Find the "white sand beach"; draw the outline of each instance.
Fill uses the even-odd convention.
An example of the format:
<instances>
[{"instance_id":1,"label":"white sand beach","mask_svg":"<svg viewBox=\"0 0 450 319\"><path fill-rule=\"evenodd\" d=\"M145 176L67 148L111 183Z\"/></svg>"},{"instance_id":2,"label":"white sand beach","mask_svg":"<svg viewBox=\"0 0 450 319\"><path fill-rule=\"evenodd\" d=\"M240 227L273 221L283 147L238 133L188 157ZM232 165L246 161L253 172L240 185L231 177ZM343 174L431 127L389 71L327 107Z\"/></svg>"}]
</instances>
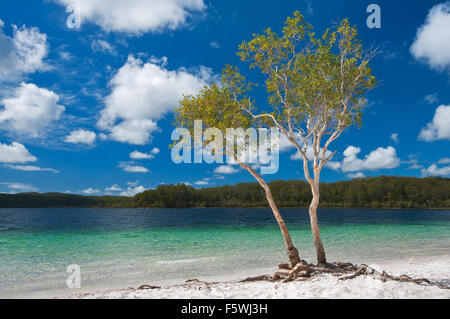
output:
<instances>
[{"instance_id":1,"label":"white sand beach","mask_svg":"<svg viewBox=\"0 0 450 319\"><path fill-rule=\"evenodd\" d=\"M137 299L141 298L152 299L195 299L199 298L210 299L254 299L258 298L269 299L294 299L327 298L333 299L338 298L353 298L362 299L367 298L416 299L450 298L450 290L426 285L419 285L414 283L398 282L391 281L385 282L366 276L361 276L351 280L341 281L332 275L324 274L307 281L299 281L287 283L276 283L263 281L257 282L239 282L239 278L220 279L201 278L197 281L175 285L169 285L154 289L128 289L100 292L73 296L70 298L93 299ZM425 258L412 258L408 260L394 261L368 265L380 271L384 270L390 274L398 276L404 274L414 278L423 277L446 284L450 284L450 256L440 256ZM262 275L262 273L255 273L252 275ZM153 283L142 283L148 285Z\"/></svg>"}]
</instances>

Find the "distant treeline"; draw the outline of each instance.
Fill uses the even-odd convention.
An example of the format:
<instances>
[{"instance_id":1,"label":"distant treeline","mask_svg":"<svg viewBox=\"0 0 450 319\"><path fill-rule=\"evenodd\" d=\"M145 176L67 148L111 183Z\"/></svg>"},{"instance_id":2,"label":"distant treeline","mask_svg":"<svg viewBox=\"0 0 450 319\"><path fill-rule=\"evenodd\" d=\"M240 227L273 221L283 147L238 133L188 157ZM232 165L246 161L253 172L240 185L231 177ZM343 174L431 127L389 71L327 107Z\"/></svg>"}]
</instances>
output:
<instances>
[{"instance_id":1,"label":"distant treeline","mask_svg":"<svg viewBox=\"0 0 450 319\"><path fill-rule=\"evenodd\" d=\"M133 198L108 196L99 197L74 195L54 193L42 194L32 193L11 195L7 194L0 194L0 207L21 207L25 208L56 207L140 208L144 207L177 208L200 207L268 207L265 196L260 186L256 183L241 183L237 185L198 189L183 184L175 185L160 185L156 190L149 190L137 195ZM321 184L321 207L346 208L450 208L450 179L436 177L424 178L380 176L382 177L358 179ZM298 180L284 181L278 180L269 183L275 200L280 207L307 207L311 200L311 191L309 186L306 182Z\"/></svg>"},{"instance_id":2,"label":"distant treeline","mask_svg":"<svg viewBox=\"0 0 450 319\"><path fill-rule=\"evenodd\" d=\"M44 194L34 193L21 193L19 194L0 194L0 208L42 208L57 207L61 208L65 207L82 208L88 207L99 208L120 208L133 207L134 203L133 198L128 197L108 196L86 196L56 193L48 193Z\"/></svg>"},{"instance_id":3,"label":"distant treeline","mask_svg":"<svg viewBox=\"0 0 450 319\"><path fill-rule=\"evenodd\" d=\"M380 176L382 177L358 179L321 184L321 207L346 208L450 208L450 178L425 178L395 177ZM211 188L197 189L184 185L161 185L155 190L149 190L135 196L134 201L136 207L264 207L268 206L263 190L257 183L241 183L234 186L226 186ZM299 180L284 181L278 180L269 183L271 189L276 202L281 207L308 207L312 198L310 186L307 182Z\"/></svg>"}]
</instances>

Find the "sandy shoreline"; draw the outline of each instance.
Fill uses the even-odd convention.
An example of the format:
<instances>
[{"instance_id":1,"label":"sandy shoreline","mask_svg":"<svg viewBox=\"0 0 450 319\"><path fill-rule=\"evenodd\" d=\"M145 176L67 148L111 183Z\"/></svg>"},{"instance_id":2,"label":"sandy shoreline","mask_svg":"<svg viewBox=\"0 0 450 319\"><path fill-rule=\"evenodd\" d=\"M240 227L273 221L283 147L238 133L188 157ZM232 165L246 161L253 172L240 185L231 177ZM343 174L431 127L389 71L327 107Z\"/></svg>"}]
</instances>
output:
<instances>
[{"instance_id":1,"label":"sandy shoreline","mask_svg":"<svg viewBox=\"0 0 450 319\"><path fill-rule=\"evenodd\" d=\"M332 298L393 298L397 299L414 298L441 298L450 299L450 290L433 286L419 285L413 283L391 282L384 282L368 277L360 277L346 281L339 281L333 275L322 275L305 282L275 283L263 281L259 282L239 282L239 280L225 280L221 278L198 278L201 280L178 285L169 285L154 289L124 289L76 295L69 298L94 299L211 299L254 299L258 298L267 299ZM368 265L378 270L384 270L393 275L400 275L404 274L414 277L425 277L429 279L450 284L450 256L440 256L425 258L412 258L408 260L386 262ZM151 286L153 283L142 283Z\"/></svg>"}]
</instances>

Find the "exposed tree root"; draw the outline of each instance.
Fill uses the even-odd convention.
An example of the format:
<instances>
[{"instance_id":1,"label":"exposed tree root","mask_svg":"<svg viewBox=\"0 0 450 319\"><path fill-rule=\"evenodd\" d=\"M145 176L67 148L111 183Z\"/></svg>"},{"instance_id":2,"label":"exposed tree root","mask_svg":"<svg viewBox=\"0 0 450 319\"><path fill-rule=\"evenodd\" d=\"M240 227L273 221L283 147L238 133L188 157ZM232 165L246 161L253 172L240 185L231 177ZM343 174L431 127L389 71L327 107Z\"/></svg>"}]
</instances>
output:
<instances>
[{"instance_id":1,"label":"exposed tree root","mask_svg":"<svg viewBox=\"0 0 450 319\"><path fill-rule=\"evenodd\" d=\"M161 287L157 286L145 285L143 285L138 288L136 289L139 290L148 290L157 289L161 289Z\"/></svg>"},{"instance_id":2,"label":"exposed tree root","mask_svg":"<svg viewBox=\"0 0 450 319\"><path fill-rule=\"evenodd\" d=\"M370 276L375 279L380 280L383 282L389 281L408 282L415 283L421 285L436 286L442 289L450 289L450 286L448 281L443 282L433 281L426 278L412 278L406 275L396 276L391 275L383 271L382 273L364 264L360 265L356 265L349 263L342 263L338 262L330 264L315 265L309 264L303 260L293 268L288 264L278 264L279 270L272 276L272 281L290 282L291 281L303 281L308 280L320 274L328 273L334 276L339 276L338 280L343 281L353 279L360 276Z\"/></svg>"}]
</instances>

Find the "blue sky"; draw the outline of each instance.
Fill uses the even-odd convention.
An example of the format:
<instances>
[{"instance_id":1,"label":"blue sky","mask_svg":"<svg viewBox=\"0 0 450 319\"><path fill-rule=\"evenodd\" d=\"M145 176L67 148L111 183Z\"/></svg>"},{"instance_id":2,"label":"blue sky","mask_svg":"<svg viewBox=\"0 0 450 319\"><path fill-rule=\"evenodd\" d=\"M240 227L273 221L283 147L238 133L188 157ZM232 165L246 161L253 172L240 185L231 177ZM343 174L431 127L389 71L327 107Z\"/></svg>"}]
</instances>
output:
<instances>
[{"instance_id":1,"label":"blue sky","mask_svg":"<svg viewBox=\"0 0 450 319\"><path fill-rule=\"evenodd\" d=\"M173 109L180 94L194 92L203 84L212 81L225 64L242 65L235 53L239 44L267 27L279 31L286 17L299 9L318 32L347 16L352 24L356 24L364 44L378 46L383 52L371 63L374 73L381 83L368 97L369 105L364 110L362 129L350 128L331 148L338 151L335 159L336 169L324 168L322 181L330 182L360 176L394 175L411 176L450 176L450 1L385 1L337 0L285 1L129 0L121 2L77 0L57 0L35 1L18 0L0 2L0 192L21 192L26 191L132 195L144 189L157 187L161 183L187 182L197 187L215 186L253 180L247 172L230 169L216 170L219 165L195 164L176 165L172 161L169 147L172 130ZM279 172L265 179L302 179L301 162L291 158L295 153L292 148L281 153ZM381 29L368 29L366 8L372 2L381 7ZM66 11L68 4L76 4L82 16L80 28L69 28L66 22L71 13Z\"/></svg>"}]
</instances>

